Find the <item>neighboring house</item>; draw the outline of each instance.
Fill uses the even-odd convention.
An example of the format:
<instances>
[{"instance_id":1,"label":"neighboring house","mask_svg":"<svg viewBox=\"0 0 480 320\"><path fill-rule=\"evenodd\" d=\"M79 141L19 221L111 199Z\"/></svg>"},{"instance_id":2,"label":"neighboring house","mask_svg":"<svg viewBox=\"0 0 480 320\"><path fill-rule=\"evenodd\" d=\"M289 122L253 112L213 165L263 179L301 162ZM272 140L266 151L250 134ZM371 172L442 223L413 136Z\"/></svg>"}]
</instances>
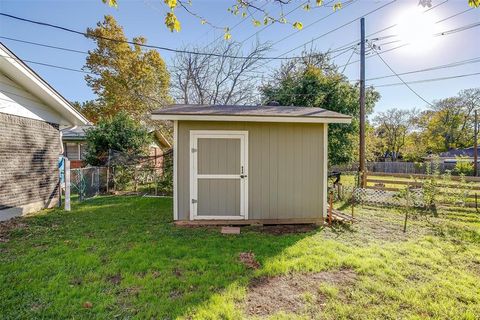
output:
<instances>
[{"instance_id":1,"label":"neighboring house","mask_svg":"<svg viewBox=\"0 0 480 320\"><path fill-rule=\"evenodd\" d=\"M85 126L77 126L66 128L61 130L62 134L63 147L64 151L64 156L68 158L71 162L71 168L80 168L85 166L86 136L86 130L94 127L90 125ZM163 170L163 157L164 152L171 149L171 144L160 131L152 131L150 133L152 137L152 143L149 147L149 156L151 157L153 166L159 170Z\"/></svg>"},{"instance_id":2,"label":"neighboring house","mask_svg":"<svg viewBox=\"0 0 480 320\"><path fill-rule=\"evenodd\" d=\"M55 205L58 200L59 176L58 162L62 151L59 129L67 126L78 125L84 125L89 122L74 109L72 105L6 47L0 43L0 213L0 220L5 220L11 217L27 213Z\"/></svg>"},{"instance_id":3,"label":"neighboring house","mask_svg":"<svg viewBox=\"0 0 480 320\"><path fill-rule=\"evenodd\" d=\"M328 123L350 123L351 117L319 108L312 108L285 106L248 106L176 105L152 112L152 120L174 120L174 219L177 224L234 224L259 223L263 224L296 223L322 223L327 209L327 153Z\"/></svg>"},{"instance_id":4,"label":"neighboring house","mask_svg":"<svg viewBox=\"0 0 480 320\"><path fill-rule=\"evenodd\" d=\"M90 125L84 126L77 126L66 128L61 130L63 146L64 153L62 154L70 160L70 164L72 169L76 168L80 168L85 166L85 159L86 141L85 130L94 127Z\"/></svg>"},{"instance_id":5,"label":"neighboring house","mask_svg":"<svg viewBox=\"0 0 480 320\"><path fill-rule=\"evenodd\" d=\"M442 163L450 163L455 164L458 160L465 161L474 162L474 152L475 150L473 146L468 148L460 149L451 149L445 152L442 152L437 155L430 155L424 159L432 161L435 159L439 159ZM480 148L478 148L478 154L480 158Z\"/></svg>"}]
</instances>

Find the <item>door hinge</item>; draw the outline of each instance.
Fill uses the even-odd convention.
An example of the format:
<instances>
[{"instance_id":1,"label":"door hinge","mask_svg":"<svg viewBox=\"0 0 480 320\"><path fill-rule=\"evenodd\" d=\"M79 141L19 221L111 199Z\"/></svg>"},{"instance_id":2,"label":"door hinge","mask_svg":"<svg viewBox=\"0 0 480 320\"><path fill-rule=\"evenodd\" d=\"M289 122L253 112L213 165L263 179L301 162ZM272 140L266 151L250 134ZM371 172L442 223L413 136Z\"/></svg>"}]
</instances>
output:
<instances>
[{"instance_id":1,"label":"door hinge","mask_svg":"<svg viewBox=\"0 0 480 320\"><path fill-rule=\"evenodd\" d=\"M191 152L194 153L198 151L199 150L195 148L191 148Z\"/></svg>"},{"instance_id":2,"label":"door hinge","mask_svg":"<svg viewBox=\"0 0 480 320\"><path fill-rule=\"evenodd\" d=\"M199 202L195 199L193 199L191 200L192 204L195 204Z\"/></svg>"}]
</instances>

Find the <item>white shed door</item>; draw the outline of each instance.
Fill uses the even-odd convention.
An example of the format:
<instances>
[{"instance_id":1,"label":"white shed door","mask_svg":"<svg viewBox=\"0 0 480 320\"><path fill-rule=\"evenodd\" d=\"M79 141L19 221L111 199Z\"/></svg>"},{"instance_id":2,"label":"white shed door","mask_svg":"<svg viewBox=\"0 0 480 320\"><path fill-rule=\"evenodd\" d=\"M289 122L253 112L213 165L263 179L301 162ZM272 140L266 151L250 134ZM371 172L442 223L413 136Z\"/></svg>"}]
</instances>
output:
<instances>
[{"instance_id":1,"label":"white shed door","mask_svg":"<svg viewBox=\"0 0 480 320\"><path fill-rule=\"evenodd\" d=\"M248 133L244 131L221 131L191 131L190 136L191 157L190 161L191 175L191 219L247 219L247 189L248 185L247 166L247 153Z\"/></svg>"}]
</instances>

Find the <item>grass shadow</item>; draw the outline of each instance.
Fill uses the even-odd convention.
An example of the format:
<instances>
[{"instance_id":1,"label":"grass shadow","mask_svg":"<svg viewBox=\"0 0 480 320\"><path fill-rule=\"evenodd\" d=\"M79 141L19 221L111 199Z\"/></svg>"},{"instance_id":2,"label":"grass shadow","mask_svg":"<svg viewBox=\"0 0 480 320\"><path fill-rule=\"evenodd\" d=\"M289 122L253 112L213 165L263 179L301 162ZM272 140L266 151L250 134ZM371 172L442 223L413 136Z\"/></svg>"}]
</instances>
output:
<instances>
[{"instance_id":1,"label":"grass shadow","mask_svg":"<svg viewBox=\"0 0 480 320\"><path fill-rule=\"evenodd\" d=\"M49 214L23 219L27 227L12 232L9 243L0 243L0 249L4 249L0 259L0 298L3 302L2 313L5 318L94 318L99 316L103 318L129 317L171 319L189 315L192 311L208 302L214 296L228 291L233 286L246 286L251 278L255 276L255 270L249 269L239 262L238 255L242 252L253 252L261 265L312 233L292 233L281 237L248 229L239 235L222 235L217 228L176 228L172 223L172 200L166 198L116 197L100 197L81 204L74 204L71 213L53 209Z\"/></svg>"}]
</instances>

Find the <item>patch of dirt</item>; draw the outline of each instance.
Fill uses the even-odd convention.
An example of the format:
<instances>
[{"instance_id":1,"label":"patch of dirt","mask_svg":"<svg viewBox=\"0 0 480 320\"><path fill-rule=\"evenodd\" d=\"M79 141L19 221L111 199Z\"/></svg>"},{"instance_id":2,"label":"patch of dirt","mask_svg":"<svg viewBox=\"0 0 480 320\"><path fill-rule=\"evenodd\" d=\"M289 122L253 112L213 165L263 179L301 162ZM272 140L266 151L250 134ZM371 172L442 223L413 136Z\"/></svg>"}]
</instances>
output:
<instances>
[{"instance_id":1,"label":"patch of dirt","mask_svg":"<svg viewBox=\"0 0 480 320\"><path fill-rule=\"evenodd\" d=\"M260 227L254 227L254 230L261 232L270 234L275 235L296 234L297 233L306 233L311 232L319 228L317 227L319 226L312 224L300 224L296 225L267 225Z\"/></svg>"},{"instance_id":2,"label":"patch of dirt","mask_svg":"<svg viewBox=\"0 0 480 320\"><path fill-rule=\"evenodd\" d=\"M107 277L107 280L114 285L119 285L123 279L120 273L118 273Z\"/></svg>"},{"instance_id":3,"label":"patch of dirt","mask_svg":"<svg viewBox=\"0 0 480 320\"><path fill-rule=\"evenodd\" d=\"M9 237L12 231L15 230L20 229L24 229L29 228L27 224L23 223L21 218L17 217L9 220L0 222L0 242L7 242L10 240Z\"/></svg>"},{"instance_id":4,"label":"patch of dirt","mask_svg":"<svg viewBox=\"0 0 480 320\"><path fill-rule=\"evenodd\" d=\"M174 276L175 275L178 279L179 278L182 276L182 272L179 268L175 267L172 272Z\"/></svg>"},{"instance_id":5,"label":"patch of dirt","mask_svg":"<svg viewBox=\"0 0 480 320\"><path fill-rule=\"evenodd\" d=\"M73 286L77 286L82 285L83 281L82 278L78 277L74 277L76 278L72 278L69 282L70 285Z\"/></svg>"},{"instance_id":6,"label":"patch of dirt","mask_svg":"<svg viewBox=\"0 0 480 320\"><path fill-rule=\"evenodd\" d=\"M282 276L270 277L265 277L253 279L249 287L246 299L245 311L250 316L269 316L277 313L281 311L298 314L302 313L305 308L305 294L313 295L315 301L315 305L321 306L327 298L318 292L320 284L329 284L343 287L354 282L356 275L352 270L346 269L340 271L324 272L308 274L291 274Z\"/></svg>"},{"instance_id":7,"label":"patch of dirt","mask_svg":"<svg viewBox=\"0 0 480 320\"><path fill-rule=\"evenodd\" d=\"M248 268L254 269L258 269L260 267L260 263L256 260L254 253L250 252L242 252L240 253L239 254L239 258L240 262L246 266Z\"/></svg>"},{"instance_id":8,"label":"patch of dirt","mask_svg":"<svg viewBox=\"0 0 480 320\"><path fill-rule=\"evenodd\" d=\"M183 296L182 292L179 290L175 289L171 291L170 290L169 297L170 299L174 300L179 298Z\"/></svg>"}]
</instances>

